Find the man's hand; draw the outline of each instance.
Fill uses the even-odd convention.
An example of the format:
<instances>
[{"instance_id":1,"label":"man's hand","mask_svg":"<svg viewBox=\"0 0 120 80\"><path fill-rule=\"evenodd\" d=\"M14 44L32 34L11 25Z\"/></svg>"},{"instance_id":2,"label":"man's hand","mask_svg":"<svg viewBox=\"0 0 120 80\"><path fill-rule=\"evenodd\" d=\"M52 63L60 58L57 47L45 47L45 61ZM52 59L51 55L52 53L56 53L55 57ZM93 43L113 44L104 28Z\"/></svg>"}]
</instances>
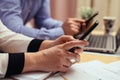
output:
<instances>
[{"instance_id":1,"label":"man's hand","mask_svg":"<svg viewBox=\"0 0 120 80\"><path fill-rule=\"evenodd\" d=\"M63 24L62 27L64 31L65 35L72 35L73 36L79 33L81 33L82 30L81 29L84 29L86 26L85 20L76 18L71 18L67 19ZM82 27L83 28L81 28L81 27Z\"/></svg>"},{"instance_id":2,"label":"man's hand","mask_svg":"<svg viewBox=\"0 0 120 80\"><path fill-rule=\"evenodd\" d=\"M71 65L73 64L72 60L76 60L74 61L77 62L80 60L80 54L77 54L83 51L83 48L82 47L89 44L88 43L87 41L74 40L72 41L71 41L61 44L55 46L50 48L46 49L36 52L32 53L27 53L26 51L25 56L25 63L24 67L23 72L34 71L51 71L55 72L57 71L66 72ZM76 48L74 52L69 52L70 49L74 47L79 47L77 50Z\"/></svg>"},{"instance_id":3,"label":"man's hand","mask_svg":"<svg viewBox=\"0 0 120 80\"><path fill-rule=\"evenodd\" d=\"M63 44L58 45L51 48L42 50L38 52L37 52L36 56L37 55L36 61L36 65L38 65L34 68L39 70L42 71L54 71L52 72L57 71L66 72L68 69L73 63L72 64L71 59L73 59L77 61L80 60L80 55L78 53L84 50L81 48L82 47L88 44L88 43L87 41L73 40L75 41L70 41ZM75 53L71 52L69 52L69 48L70 49L74 47L77 47L75 46L80 47L78 50L75 51Z\"/></svg>"}]
</instances>

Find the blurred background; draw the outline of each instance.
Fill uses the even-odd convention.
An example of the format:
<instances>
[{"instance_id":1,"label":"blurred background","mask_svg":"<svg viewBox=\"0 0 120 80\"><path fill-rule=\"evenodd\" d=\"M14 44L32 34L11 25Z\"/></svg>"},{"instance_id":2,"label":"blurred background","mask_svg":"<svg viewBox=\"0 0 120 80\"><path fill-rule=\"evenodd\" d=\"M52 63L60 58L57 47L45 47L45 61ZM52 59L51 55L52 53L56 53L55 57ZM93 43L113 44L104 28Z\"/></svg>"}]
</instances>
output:
<instances>
[{"instance_id":1,"label":"blurred background","mask_svg":"<svg viewBox=\"0 0 120 80\"><path fill-rule=\"evenodd\" d=\"M51 0L51 16L56 19L58 20L62 20L63 21L67 19L67 18L78 17L76 18L81 18L80 11L81 13L81 8L84 7L89 7L93 9L95 10L93 11L99 11L99 15L93 20L99 20L100 24L98 25L100 26L95 29L97 30L101 30L102 32L104 28L103 19L104 16L109 16L116 17L116 19L113 29L115 30L119 29L117 28L120 27L120 8L119 10L120 6L120 0Z\"/></svg>"}]
</instances>

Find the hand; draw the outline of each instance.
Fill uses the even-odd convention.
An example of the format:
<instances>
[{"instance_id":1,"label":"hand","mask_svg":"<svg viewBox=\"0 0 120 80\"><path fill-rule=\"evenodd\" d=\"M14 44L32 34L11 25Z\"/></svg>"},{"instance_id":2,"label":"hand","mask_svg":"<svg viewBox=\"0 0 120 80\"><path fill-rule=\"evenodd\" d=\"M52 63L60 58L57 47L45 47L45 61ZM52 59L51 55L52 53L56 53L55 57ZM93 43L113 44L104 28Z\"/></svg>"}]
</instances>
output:
<instances>
[{"instance_id":1,"label":"hand","mask_svg":"<svg viewBox=\"0 0 120 80\"><path fill-rule=\"evenodd\" d=\"M47 40L43 41L41 45L39 50L41 50L49 48L57 45L62 44L67 42L77 40L71 36L67 35L64 35L60 37L55 40Z\"/></svg>"},{"instance_id":2,"label":"hand","mask_svg":"<svg viewBox=\"0 0 120 80\"><path fill-rule=\"evenodd\" d=\"M85 21L85 20L74 18L70 18L68 19L63 23L62 27L63 29L65 34L68 35L72 35L73 36L79 33L82 33L80 32L81 30L81 26L83 30L86 26Z\"/></svg>"},{"instance_id":3,"label":"hand","mask_svg":"<svg viewBox=\"0 0 120 80\"><path fill-rule=\"evenodd\" d=\"M88 44L89 43L85 41L73 40L75 41L70 41L60 45L58 45L48 49L42 50L38 52L37 51L36 57L38 57L34 59L36 59L36 65L35 69L42 71L54 71L52 72L57 71L66 72L68 69L72 64L73 63L69 60L71 59L80 60L80 58L79 54L69 52L68 50L76 46L79 47L84 46ZM74 51L78 53L82 51L83 51L82 47L81 49Z\"/></svg>"}]
</instances>

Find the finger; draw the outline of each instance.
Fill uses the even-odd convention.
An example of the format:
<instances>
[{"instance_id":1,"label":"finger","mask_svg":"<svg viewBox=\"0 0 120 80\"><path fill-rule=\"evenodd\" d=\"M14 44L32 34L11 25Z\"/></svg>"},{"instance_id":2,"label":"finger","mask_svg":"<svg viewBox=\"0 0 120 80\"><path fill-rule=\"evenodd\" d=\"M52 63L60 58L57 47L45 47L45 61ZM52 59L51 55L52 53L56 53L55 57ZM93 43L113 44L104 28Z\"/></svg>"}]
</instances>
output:
<instances>
[{"instance_id":1,"label":"finger","mask_svg":"<svg viewBox=\"0 0 120 80\"><path fill-rule=\"evenodd\" d=\"M78 49L77 47L74 51L74 53L77 53L78 54L83 52L83 49L81 48Z\"/></svg>"},{"instance_id":2,"label":"finger","mask_svg":"<svg viewBox=\"0 0 120 80\"><path fill-rule=\"evenodd\" d=\"M66 51L66 54L65 55L67 59L77 58L77 54L72 52Z\"/></svg>"},{"instance_id":3,"label":"finger","mask_svg":"<svg viewBox=\"0 0 120 80\"><path fill-rule=\"evenodd\" d=\"M80 26L79 25L71 24L70 27L73 28L79 29Z\"/></svg>"},{"instance_id":4,"label":"finger","mask_svg":"<svg viewBox=\"0 0 120 80\"><path fill-rule=\"evenodd\" d=\"M76 54L76 58L69 59L71 60L73 64L80 61L80 55L78 54Z\"/></svg>"},{"instance_id":5,"label":"finger","mask_svg":"<svg viewBox=\"0 0 120 80\"><path fill-rule=\"evenodd\" d=\"M79 27L77 26L72 27L71 29L74 34L79 33Z\"/></svg>"},{"instance_id":6,"label":"finger","mask_svg":"<svg viewBox=\"0 0 120 80\"><path fill-rule=\"evenodd\" d=\"M74 61L74 63L79 62L80 62L80 55L77 55L77 58L73 59Z\"/></svg>"},{"instance_id":7,"label":"finger","mask_svg":"<svg viewBox=\"0 0 120 80\"><path fill-rule=\"evenodd\" d=\"M76 18L71 18L71 20L78 22L85 22L87 20Z\"/></svg>"},{"instance_id":8,"label":"finger","mask_svg":"<svg viewBox=\"0 0 120 80\"><path fill-rule=\"evenodd\" d=\"M68 55L67 58L67 59L71 60L75 60L75 62L79 62L80 58L80 55L76 53L72 53L70 54L66 54Z\"/></svg>"},{"instance_id":9,"label":"finger","mask_svg":"<svg viewBox=\"0 0 120 80\"><path fill-rule=\"evenodd\" d=\"M64 65L62 65L60 69L57 71L63 72L67 72L68 71L68 67L67 67Z\"/></svg>"},{"instance_id":10,"label":"finger","mask_svg":"<svg viewBox=\"0 0 120 80\"><path fill-rule=\"evenodd\" d=\"M69 35L75 36L74 35L79 33L79 30L75 28L71 28ZM76 39L75 38L75 40L76 40Z\"/></svg>"},{"instance_id":11,"label":"finger","mask_svg":"<svg viewBox=\"0 0 120 80\"><path fill-rule=\"evenodd\" d=\"M76 41L71 41L67 42L62 45L64 49L68 50L74 47L81 47L89 44L88 43L87 41L74 40Z\"/></svg>"},{"instance_id":12,"label":"finger","mask_svg":"<svg viewBox=\"0 0 120 80\"><path fill-rule=\"evenodd\" d=\"M86 23L82 23L82 26L86 26Z\"/></svg>"},{"instance_id":13,"label":"finger","mask_svg":"<svg viewBox=\"0 0 120 80\"><path fill-rule=\"evenodd\" d=\"M81 32L85 31L86 27L86 24L84 23L82 23L80 27L80 32Z\"/></svg>"},{"instance_id":14,"label":"finger","mask_svg":"<svg viewBox=\"0 0 120 80\"><path fill-rule=\"evenodd\" d=\"M60 41L65 42L76 40L76 39L72 37L74 36L65 35L63 35L60 40Z\"/></svg>"},{"instance_id":15,"label":"finger","mask_svg":"<svg viewBox=\"0 0 120 80\"><path fill-rule=\"evenodd\" d=\"M63 62L63 65L67 67L68 69L72 64L73 63L69 60L71 59L65 58Z\"/></svg>"},{"instance_id":16,"label":"finger","mask_svg":"<svg viewBox=\"0 0 120 80\"><path fill-rule=\"evenodd\" d=\"M76 60L76 62L80 62L80 55L78 53Z\"/></svg>"},{"instance_id":17,"label":"finger","mask_svg":"<svg viewBox=\"0 0 120 80\"><path fill-rule=\"evenodd\" d=\"M71 24L75 25L79 27L80 27L81 23L73 21L71 21Z\"/></svg>"},{"instance_id":18,"label":"finger","mask_svg":"<svg viewBox=\"0 0 120 80\"><path fill-rule=\"evenodd\" d=\"M65 53L67 54L63 55L66 57L64 58L68 60L72 63L77 62L79 62L80 58L80 55L79 54L67 51Z\"/></svg>"},{"instance_id":19,"label":"finger","mask_svg":"<svg viewBox=\"0 0 120 80\"><path fill-rule=\"evenodd\" d=\"M83 23L82 26L81 26L83 30L81 31L85 31L87 27L85 23Z\"/></svg>"}]
</instances>

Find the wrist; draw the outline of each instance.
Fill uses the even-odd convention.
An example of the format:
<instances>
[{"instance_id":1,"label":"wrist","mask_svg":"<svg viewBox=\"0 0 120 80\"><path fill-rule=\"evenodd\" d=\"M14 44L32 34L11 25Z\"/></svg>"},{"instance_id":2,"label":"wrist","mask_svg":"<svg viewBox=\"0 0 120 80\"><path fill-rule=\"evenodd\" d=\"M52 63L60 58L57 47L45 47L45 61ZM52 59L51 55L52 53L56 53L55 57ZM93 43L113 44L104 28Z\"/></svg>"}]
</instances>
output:
<instances>
[{"instance_id":1,"label":"wrist","mask_svg":"<svg viewBox=\"0 0 120 80\"><path fill-rule=\"evenodd\" d=\"M40 48L38 49L40 50L47 49L53 46L53 40L44 40L41 44Z\"/></svg>"},{"instance_id":2,"label":"wrist","mask_svg":"<svg viewBox=\"0 0 120 80\"><path fill-rule=\"evenodd\" d=\"M25 72L33 71L37 71L36 64L37 66L37 52L33 53L25 53L25 60L24 67L22 72L24 73Z\"/></svg>"}]
</instances>

